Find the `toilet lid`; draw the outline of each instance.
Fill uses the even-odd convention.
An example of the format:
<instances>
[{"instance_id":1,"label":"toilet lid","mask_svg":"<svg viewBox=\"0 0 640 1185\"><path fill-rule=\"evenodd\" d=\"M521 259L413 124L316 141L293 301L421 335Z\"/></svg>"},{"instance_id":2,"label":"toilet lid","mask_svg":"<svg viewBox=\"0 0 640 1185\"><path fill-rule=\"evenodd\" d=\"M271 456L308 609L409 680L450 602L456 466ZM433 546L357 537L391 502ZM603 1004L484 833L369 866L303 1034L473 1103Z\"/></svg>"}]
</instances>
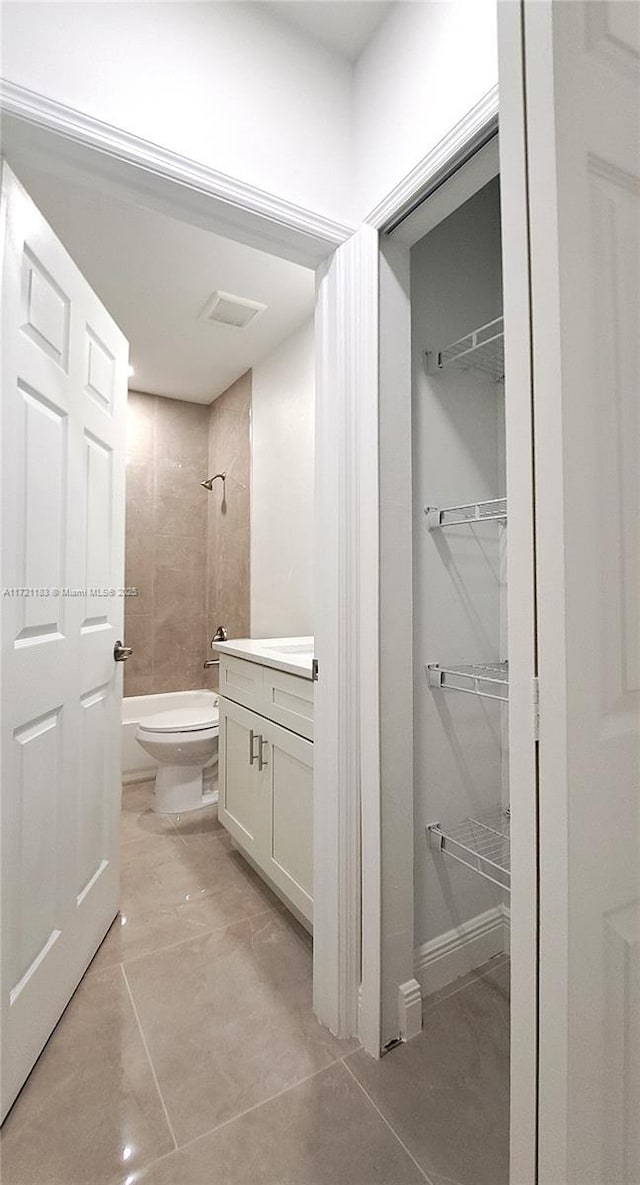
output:
<instances>
[{"instance_id":1,"label":"toilet lid","mask_svg":"<svg viewBox=\"0 0 640 1185\"><path fill-rule=\"evenodd\" d=\"M212 706L198 709L186 708L163 712L147 717L139 721L139 727L149 732L161 733L176 732L192 732L204 730L218 725L218 710Z\"/></svg>"}]
</instances>

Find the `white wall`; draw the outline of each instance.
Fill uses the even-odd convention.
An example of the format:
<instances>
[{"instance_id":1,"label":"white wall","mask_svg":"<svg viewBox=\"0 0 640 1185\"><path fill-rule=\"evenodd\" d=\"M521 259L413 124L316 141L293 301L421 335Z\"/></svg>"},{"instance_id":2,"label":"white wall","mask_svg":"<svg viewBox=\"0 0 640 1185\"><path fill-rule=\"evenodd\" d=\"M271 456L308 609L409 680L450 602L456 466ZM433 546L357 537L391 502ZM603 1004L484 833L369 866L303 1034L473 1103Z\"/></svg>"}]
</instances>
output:
<instances>
[{"instance_id":1,"label":"white wall","mask_svg":"<svg viewBox=\"0 0 640 1185\"><path fill-rule=\"evenodd\" d=\"M268 358L253 369L252 384L251 567L251 636L256 637L302 636L313 633L314 414L315 392L314 341L313 319L283 342Z\"/></svg>"},{"instance_id":2,"label":"white wall","mask_svg":"<svg viewBox=\"0 0 640 1185\"><path fill-rule=\"evenodd\" d=\"M25 1L3 4L2 73L6 79L317 212L349 223L364 216L497 81L496 0L404 0L394 5L355 66L281 19L266 0L211 0L207 3L173 0L78 3Z\"/></svg>"},{"instance_id":3,"label":"white wall","mask_svg":"<svg viewBox=\"0 0 640 1185\"><path fill-rule=\"evenodd\" d=\"M166 2L26 3L3 4L2 43L2 75L7 79L309 209L349 223L353 214L351 171L351 64L303 35L270 11L268 3L234 2Z\"/></svg>"},{"instance_id":4,"label":"white wall","mask_svg":"<svg viewBox=\"0 0 640 1185\"><path fill-rule=\"evenodd\" d=\"M414 247L411 254L412 346L414 373L413 423L414 625L415 942L420 946L499 903L502 894L477 875L428 849L425 826L435 821L450 826L499 803L502 796L502 706L473 696L429 688L424 665L435 661L444 666L504 659L501 647L501 529L494 523L430 533L425 524L424 505L445 506L503 496L503 389L486 377L470 373L428 377L423 351L443 347L502 313L498 184L496 179Z\"/></svg>"},{"instance_id":5,"label":"white wall","mask_svg":"<svg viewBox=\"0 0 640 1185\"><path fill-rule=\"evenodd\" d=\"M498 81L496 13L498 0L408 0L395 4L355 66L354 85L354 142L356 154L359 215L363 218Z\"/></svg>"}]
</instances>

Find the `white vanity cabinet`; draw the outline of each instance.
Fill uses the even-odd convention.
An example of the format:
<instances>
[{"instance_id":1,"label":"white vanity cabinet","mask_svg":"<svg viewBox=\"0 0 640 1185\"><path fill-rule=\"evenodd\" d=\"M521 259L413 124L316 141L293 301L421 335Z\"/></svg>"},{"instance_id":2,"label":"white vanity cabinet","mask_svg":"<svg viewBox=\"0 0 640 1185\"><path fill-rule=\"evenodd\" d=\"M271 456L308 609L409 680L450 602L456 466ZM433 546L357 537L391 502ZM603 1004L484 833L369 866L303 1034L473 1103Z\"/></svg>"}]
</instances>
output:
<instances>
[{"instance_id":1,"label":"white vanity cabinet","mask_svg":"<svg viewBox=\"0 0 640 1185\"><path fill-rule=\"evenodd\" d=\"M311 680L225 655L220 661L219 818L245 856L306 925L313 925L313 870L312 847L313 796L313 745L312 741L313 685Z\"/></svg>"}]
</instances>

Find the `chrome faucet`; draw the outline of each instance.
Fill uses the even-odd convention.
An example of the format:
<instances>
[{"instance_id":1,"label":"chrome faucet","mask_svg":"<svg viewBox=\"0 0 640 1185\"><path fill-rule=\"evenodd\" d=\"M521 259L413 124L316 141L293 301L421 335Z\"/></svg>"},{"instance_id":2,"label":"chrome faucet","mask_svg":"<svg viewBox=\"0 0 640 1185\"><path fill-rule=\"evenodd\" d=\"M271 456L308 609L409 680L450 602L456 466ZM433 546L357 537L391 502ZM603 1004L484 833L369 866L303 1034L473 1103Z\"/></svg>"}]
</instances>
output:
<instances>
[{"instance_id":1,"label":"chrome faucet","mask_svg":"<svg viewBox=\"0 0 640 1185\"><path fill-rule=\"evenodd\" d=\"M211 640L210 644L212 649L215 650L217 642L226 642L228 639L228 630L222 625L218 626L214 635ZM203 664L203 669L207 669L220 664L220 658L216 659L207 659Z\"/></svg>"}]
</instances>

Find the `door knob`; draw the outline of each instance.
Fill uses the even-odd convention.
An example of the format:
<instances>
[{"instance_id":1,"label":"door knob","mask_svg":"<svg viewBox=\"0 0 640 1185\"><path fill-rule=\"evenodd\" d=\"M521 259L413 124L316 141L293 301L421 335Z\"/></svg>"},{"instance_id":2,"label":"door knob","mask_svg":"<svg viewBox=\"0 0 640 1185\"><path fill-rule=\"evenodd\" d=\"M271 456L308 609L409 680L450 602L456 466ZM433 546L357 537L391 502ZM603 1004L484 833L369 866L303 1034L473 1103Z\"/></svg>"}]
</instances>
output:
<instances>
[{"instance_id":1,"label":"door knob","mask_svg":"<svg viewBox=\"0 0 640 1185\"><path fill-rule=\"evenodd\" d=\"M129 658L133 653L133 648L131 647L124 646L121 640L115 642L113 651L115 662L122 662Z\"/></svg>"}]
</instances>

